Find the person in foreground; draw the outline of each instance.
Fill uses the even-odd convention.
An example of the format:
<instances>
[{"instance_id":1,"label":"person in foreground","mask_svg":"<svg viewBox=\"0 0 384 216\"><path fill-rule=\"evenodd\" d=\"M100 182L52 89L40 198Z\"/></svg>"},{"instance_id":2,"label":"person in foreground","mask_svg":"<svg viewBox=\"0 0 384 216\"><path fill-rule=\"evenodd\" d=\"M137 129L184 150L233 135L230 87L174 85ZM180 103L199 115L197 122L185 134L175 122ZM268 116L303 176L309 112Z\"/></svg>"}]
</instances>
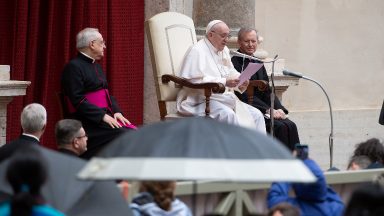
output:
<instances>
[{"instance_id":1,"label":"person in foreground","mask_svg":"<svg viewBox=\"0 0 384 216\"><path fill-rule=\"evenodd\" d=\"M380 216L384 215L384 204L383 206L384 198L384 191L382 183L378 182L374 182L370 183L366 183L355 189L352 193L350 199L347 204L345 211L344 216Z\"/></svg>"},{"instance_id":2,"label":"person in foreground","mask_svg":"<svg viewBox=\"0 0 384 216\"><path fill-rule=\"evenodd\" d=\"M289 183L283 182L273 183L268 193L267 201L269 209L281 203L286 202L299 208L302 216L341 216L343 213L344 205L338 194L327 185L323 172L317 164L311 159L307 158L302 161L312 172L316 176L317 180L315 183ZM292 188L296 197L290 197L289 193Z\"/></svg>"},{"instance_id":3,"label":"person in foreground","mask_svg":"<svg viewBox=\"0 0 384 216\"><path fill-rule=\"evenodd\" d=\"M296 143L300 143L297 127L295 123L287 118L288 111L281 103L279 99L275 95L274 100L273 118L274 116L274 135L292 151ZM258 40L257 30L252 28L241 28L238 33L238 41L239 47L238 52L254 57L254 53L256 52L259 41ZM269 86L265 91L261 91L256 87L254 87L254 93L252 105L268 116L271 114L271 89ZM234 56L231 59L234 66L240 73L246 69L249 63L262 63L252 59ZM263 65L251 78L251 80L263 80L269 83L269 79L265 68ZM248 103L248 96L246 92L242 93L236 92L236 94L242 102ZM269 131L271 124L271 120L267 118L265 119L267 131Z\"/></svg>"},{"instance_id":4,"label":"person in foreground","mask_svg":"<svg viewBox=\"0 0 384 216\"><path fill-rule=\"evenodd\" d=\"M45 108L40 104L36 103L32 103L26 106L25 106L21 114L20 118L21 126L23 130L22 134L16 139L5 145L0 148L0 164L4 160L9 157L21 147L28 145L40 145L40 139L44 132L46 127L47 121L47 113Z\"/></svg>"},{"instance_id":5,"label":"person in foreground","mask_svg":"<svg viewBox=\"0 0 384 216\"><path fill-rule=\"evenodd\" d=\"M230 60L229 50L226 45L230 36L228 27L222 20L213 20L207 25L205 37L192 46L187 53L184 59L181 67L180 76L194 83L217 82L224 84L227 90L222 94L212 94L210 102L211 117L220 121L232 124L239 125L257 130L262 133L266 134L264 118L261 112L253 107L240 101L233 92L236 91L242 92L245 91L249 82L248 80L242 84L239 83L239 77L240 73L236 71ZM185 115L192 115L203 116L205 107L205 97L202 90L198 90L186 88L182 88L178 94L176 103L178 112Z\"/></svg>"},{"instance_id":6,"label":"person in foreground","mask_svg":"<svg viewBox=\"0 0 384 216\"><path fill-rule=\"evenodd\" d=\"M64 119L57 122L55 127L55 131L56 141L58 145L58 151L68 155L77 156L81 155L83 153L87 150L87 135L80 121L73 119Z\"/></svg>"},{"instance_id":7,"label":"person in foreground","mask_svg":"<svg viewBox=\"0 0 384 216\"><path fill-rule=\"evenodd\" d=\"M178 215L187 216L192 216L190 209L181 201L174 196L174 192L176 185L176 181L141 181L140 193L134 197L130 206L132 210L134 216L180 216Z\"/></svg>"},{"instance_id":8,"label":"person in foreground","mask_svg":"<svg viewBox=\"0 0 384 216\"><path fill-rule=\"evenodd\" d=\"M13 154L6 170L6 178L11 186L14 193L10 200L0 204L0 215L5 216L59 216L64 216L64 214L45 203L41 193L41 188L46 180L47 178L46 167L41 155L31 146L25 146L20 148L17 152Z\"/></svg>"},{"instance_id":9,"label":"person in foreground","mask_svg":"<svg viewBox=\"0 0 384 216\"><path fill-rule=\"evenodd\" d=\"M88 134L88 150L80 156L88 159L96 154L109 142L119 136L124 132L136 127L127 119L123 116L122 112L113 96L109 94L108 85L105 75L100 65L96 61L102 59L104 55L104 51L106 44L98 29L94 28L85 28L77 34L76 41L76 46L79 52L77 56L66 65L63 70L61 80L61 86L67 106L67 110L72 113L71 117L81 121L85 130Z\"/></svg>"}]
</instances>

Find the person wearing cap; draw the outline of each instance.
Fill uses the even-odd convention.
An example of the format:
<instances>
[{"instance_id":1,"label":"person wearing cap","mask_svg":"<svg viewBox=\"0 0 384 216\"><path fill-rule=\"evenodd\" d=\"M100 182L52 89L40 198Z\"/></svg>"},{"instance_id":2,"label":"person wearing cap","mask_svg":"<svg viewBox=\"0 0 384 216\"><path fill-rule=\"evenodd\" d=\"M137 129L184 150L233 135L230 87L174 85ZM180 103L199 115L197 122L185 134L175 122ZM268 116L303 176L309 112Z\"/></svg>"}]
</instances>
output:
<instances>
[{"instance_id":1,"label":"person wearing cap","mask_svg":"<svg viewBox=\"0 0 384 216\"><path fill-rule=\"evenodd\" d=\"M238 125L254 129L264 134L266 133L265 123L263 115L259 110L251 106L240 101L233 91L244 92L250 81L246 81L239 85L239 78L240 74L234 67L231 61L228 47L226 45L230 37L230 31L227 25L222 20L213 20L207 25L205 37L192 46L187 52L185 56L181 67L180 76L189 80L195 83L214 82L220 82L226 86L226 91L222 94L212 94L210 102L210 117L226 123ZM188 88L182 88L178 94L176 103L178 112L185 115L205 116L205 98L202 91Z\"/></svg>"}]
</instances>

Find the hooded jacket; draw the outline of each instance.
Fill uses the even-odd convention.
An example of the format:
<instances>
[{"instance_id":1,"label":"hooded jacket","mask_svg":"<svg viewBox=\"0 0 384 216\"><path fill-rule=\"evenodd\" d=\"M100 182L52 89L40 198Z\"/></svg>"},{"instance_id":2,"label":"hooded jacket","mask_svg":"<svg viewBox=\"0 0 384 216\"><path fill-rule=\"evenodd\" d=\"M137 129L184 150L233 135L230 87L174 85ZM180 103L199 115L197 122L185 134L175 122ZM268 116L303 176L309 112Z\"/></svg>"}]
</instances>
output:
<instances>
[{"instance_id":1,"label":"hooded jacket","mask_svg":"<svg viewBox=\"0 0 384 216\"><path fill-rule=\"evenodd\" d=\"M291 204L300 208L302 216L341 216L343 213L344 205L338 194L327 185L323 172L315 162L311 159L307 159L302 161L312 172L316 176L317 180L315 183L273 183L268 193L268 207L271 208L280 203L286 202ZM296 196L294 197L289 196L289 192L292 188Z\"/></svg>"}]
</instances>

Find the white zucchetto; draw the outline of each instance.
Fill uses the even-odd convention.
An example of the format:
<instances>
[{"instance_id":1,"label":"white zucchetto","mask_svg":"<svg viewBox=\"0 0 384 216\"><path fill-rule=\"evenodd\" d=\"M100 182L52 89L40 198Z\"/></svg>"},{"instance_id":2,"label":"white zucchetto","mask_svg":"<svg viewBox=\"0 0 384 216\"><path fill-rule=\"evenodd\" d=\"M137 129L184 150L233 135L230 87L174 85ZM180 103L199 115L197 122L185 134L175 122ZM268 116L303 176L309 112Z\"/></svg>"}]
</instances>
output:
<instances>
[{"instance_id":1,"label":"white zucchetto","mask_svg":"<svg viewBox=\"0 0 384 216\"><path fill-rule=\"evenodd\" d=\"M219 23L223 23L223 21L219 20L214 20L210 22L209 22L206 28L206 34L208 34L208 33L212 28L213 26Z\"/></svg>"}]
</instances>

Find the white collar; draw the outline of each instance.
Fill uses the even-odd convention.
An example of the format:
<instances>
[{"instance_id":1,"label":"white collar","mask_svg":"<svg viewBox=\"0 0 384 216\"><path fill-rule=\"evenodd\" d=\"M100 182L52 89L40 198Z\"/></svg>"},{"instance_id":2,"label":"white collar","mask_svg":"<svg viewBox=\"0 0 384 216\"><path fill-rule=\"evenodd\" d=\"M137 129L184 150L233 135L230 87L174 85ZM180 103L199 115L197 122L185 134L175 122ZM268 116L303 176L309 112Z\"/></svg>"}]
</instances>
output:
<instances>
[{"instance_id":1,"label":"white collar","mask_svg":"<svg viewBox=\"0 0 384 216\"><path fill-rule=\"evenodd\" d=\"M220 53L219 52L217 48L213 46L213 44L208 40L209 39L205 37L202 39L204 39L209 49L210 49L216 54Z\"/></svg>"},{"instance_id":2,"label":"white collar","mask_svg":"<svg viewBox=\"0 0 384 216\"><path fill-rule=\"evenodd\" d=\"M23 133L22 134L22 135L34 138L38 141L40 141L39 138L31 134Z\"/></svg>"},{"instance_id":3,"label":"white collar","mask_svg":"<svg viewBox=\"0 0 384 216\"><path fill-rule=\"evenodd\" d=\"M80 53L81 53L87 57L91 59L92 59L92 63L95 63L95 59L85 53L80 51Z\"/></svg>"}]
</instances>

